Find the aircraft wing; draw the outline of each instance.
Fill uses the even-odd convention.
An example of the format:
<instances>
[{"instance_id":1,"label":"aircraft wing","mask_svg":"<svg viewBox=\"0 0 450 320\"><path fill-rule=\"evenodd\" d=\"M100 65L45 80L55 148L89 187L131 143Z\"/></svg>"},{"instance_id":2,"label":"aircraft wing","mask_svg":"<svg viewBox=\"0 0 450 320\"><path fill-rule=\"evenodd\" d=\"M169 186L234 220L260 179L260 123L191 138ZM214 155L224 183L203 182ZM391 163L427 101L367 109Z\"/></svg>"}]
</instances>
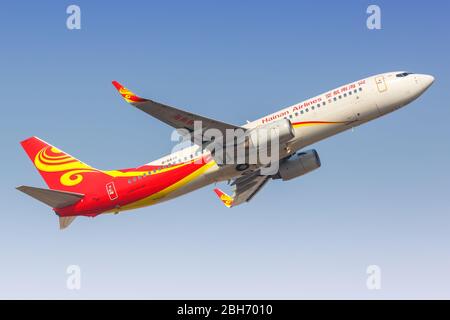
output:
<instances>
[{"instance_id":1,"label":"aircraft wing","mask_svg":"<svg viewBox=\"0 0 450 320\"><path fill-rule=\"evenodd\" d=\"M211 128L218 129L222 134L224 138L226 135L226 129L244 129L240 127L222 122L195 114L173 107L147 99L139 97L116 81L111 82L116 88L125 100L127 102L139 109L161 121L176 129L187 129L191 134L194 130L194 121L201 121L202 129L204 131Z\"/></svg>"},{"instance_id":2,"label":"aircraft wing","mask_svg":"<svg viewBox=\"0 0 450 320\"><path fill-rule=\"evenodd\" d=\"M234 188L233 196L228 195L218 188L214 189L214 190L219 198L224 204L226 206L230 208L251 200L256 194L269 180L270 176L265 175L261 175L259 170L244 176L242 176L234 180L231 184Z\"/></svg>"}]
</instances>

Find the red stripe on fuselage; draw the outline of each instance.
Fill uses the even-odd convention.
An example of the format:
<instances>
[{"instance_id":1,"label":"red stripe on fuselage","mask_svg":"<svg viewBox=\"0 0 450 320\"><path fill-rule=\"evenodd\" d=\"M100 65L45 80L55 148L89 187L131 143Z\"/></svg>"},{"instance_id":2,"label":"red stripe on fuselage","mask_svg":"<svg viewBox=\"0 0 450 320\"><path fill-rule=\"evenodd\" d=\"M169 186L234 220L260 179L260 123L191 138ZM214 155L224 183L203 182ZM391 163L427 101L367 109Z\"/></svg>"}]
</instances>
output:
<instances>
[{"instance_id":1,"label":"red stripe on fuselage","mask_svg":"<svg viewBox=\"0 0 450 320\"><path fill-rule=\"evenodd\" d=\"M207 162L204 158L203 161L193 161L183 164L179 164L166 168L167 171L163 171L143 176L143 174L156 169L160 166L148 166L148 165L133 169L119 170L122 172L139 172L140 174L132 176L112 178L110 181L103 181L95 188L97 193L86 194L83 200L72 206L55 210L60 216L72 216L76 215L95 216L109 210L127 205L150 196L171 186L206 165ZM111 200L106 192L106 183L113 182L118 195L117 199Z\"/></svg>"}]
</instances>

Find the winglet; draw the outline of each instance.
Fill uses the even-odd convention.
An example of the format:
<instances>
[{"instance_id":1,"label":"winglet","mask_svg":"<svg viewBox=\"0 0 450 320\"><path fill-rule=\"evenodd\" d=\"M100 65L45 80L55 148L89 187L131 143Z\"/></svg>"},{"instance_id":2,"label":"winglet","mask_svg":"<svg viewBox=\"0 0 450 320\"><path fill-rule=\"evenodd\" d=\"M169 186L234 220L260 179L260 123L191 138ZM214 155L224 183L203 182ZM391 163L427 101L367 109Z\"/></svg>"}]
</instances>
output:
<instances>
[{"instance_id":1,"label":"winglet","mask_svg":"<svg viewBox=\"0 0 450 320\"><path fill-rule=\"evenodd\" d=\"M229 208L232 206L233 202L233 198L222 191L218 188L215 188L214 191L222 202L223 202L225 206Z\"/></svg>"},{"instance_id":2,"label":"winglet","mask_svg":"<svg viewBox=\"0 0 450 320\"><path fill-rule=\"evenodd\" d=\"M131 103L135 103L148 101L149 100L140 97L135 94L116 81L112 81L112 83L125 100L126 102Z\"/></svg>"}]
</instances>

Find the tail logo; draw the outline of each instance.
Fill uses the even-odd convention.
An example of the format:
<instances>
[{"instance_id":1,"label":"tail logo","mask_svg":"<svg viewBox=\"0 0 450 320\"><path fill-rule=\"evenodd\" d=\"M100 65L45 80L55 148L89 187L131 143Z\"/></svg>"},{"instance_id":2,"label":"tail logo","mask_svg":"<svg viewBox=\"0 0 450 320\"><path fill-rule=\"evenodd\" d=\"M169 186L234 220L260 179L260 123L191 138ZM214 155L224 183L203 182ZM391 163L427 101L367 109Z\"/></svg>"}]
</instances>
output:
<instances>
[{"instance_id":1,"label":"tail logo","mask_svg":"<svg viewBox=\"0 0 450 320\"><path fill-rule=\"evenodd\" d=\"M73 186L77 185L83 181L83 177L82 173L91 172L99 172L99 170L93 168L60 151L56 147L48 146L38 152L34 160L34 164L40 171L47 172L61 172L68 171L60 176L60 183L65 186Z\"/></svg>"}]
</instances>

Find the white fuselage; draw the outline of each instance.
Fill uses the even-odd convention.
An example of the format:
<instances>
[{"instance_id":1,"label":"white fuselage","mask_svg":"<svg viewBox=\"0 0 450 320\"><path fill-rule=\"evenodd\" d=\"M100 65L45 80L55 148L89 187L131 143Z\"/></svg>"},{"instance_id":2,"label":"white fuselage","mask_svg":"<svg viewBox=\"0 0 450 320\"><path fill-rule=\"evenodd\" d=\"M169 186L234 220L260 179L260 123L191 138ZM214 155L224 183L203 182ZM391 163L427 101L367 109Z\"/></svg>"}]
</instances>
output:
<instances>
[{"instance_id":1,"label":"white fuselage","mask_svg":"<svg viewBox=\"0 0 450 320\"><path fill-rule=\"evenodd\" d=\"M432 76L421 74L407 74L403 72L391 72L373 76L344 85L271 114L241 126L249 129L285 118L290 120L295 130L295 136L289 143L289 147L285 153L279 155L281 159L312 144L346 130L382 116L398 109L410 103L422 94L435 81ZM164 200L168 200L215 182L231 179L241 175L241 171L236 170L235 166L223 166L213 165L207 172L183 187L168 195ZM201 152L199 146L191 146L149 163L153 165L163 165L173 161L183 161L197 157Z\"/></svg>"}]
</instances>

